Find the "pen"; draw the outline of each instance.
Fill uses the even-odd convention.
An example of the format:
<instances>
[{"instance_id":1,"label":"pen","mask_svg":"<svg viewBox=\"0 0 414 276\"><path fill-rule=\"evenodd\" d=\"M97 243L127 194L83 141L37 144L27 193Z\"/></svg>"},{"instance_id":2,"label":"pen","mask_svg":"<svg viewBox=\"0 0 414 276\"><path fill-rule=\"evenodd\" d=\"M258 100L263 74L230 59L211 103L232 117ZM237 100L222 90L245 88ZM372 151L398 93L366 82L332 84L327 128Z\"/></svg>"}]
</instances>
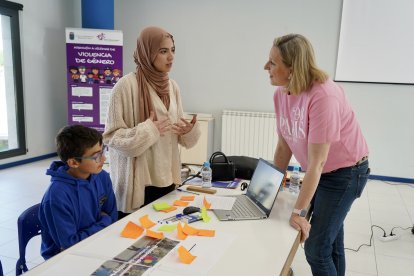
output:
<instances>
[{"instance_id":1,"label":"pen","mask_svg":"<svg viewBox=\"0 0 414 276\"><path fill-rule=\"evenodd\" d=\"M170 217L167 218L157 222L162 224L165 223L167 223L166 224L174 222L180 220L180 221L184 221L186 223L190 223L202 220L202 217L199 215L191 215L181 214L177 214L177 215Z\"/></svg>"},{"instance_id":2,"label":"pen","mask_svg":"<svg viewBox=\"0 0 414 276\"><path fill-rule=\"evenodd\" d=\"M185 215L183 214L176 214L176 215L166 218L157 222L161 223L165 223L169 224L167 223L175 221L177 220L183 216Z\"/></svg>"},{"instance_id":3,"label":"pen","mask_svg":"<svg viewBox=\"0 0 414 276\"><path fill-rule=\"evenodd\" d=\"M181 192L185 192L193 194L200 195L200 194L195 192L184 190L180 188L177 188L177 190Z\"/></svg>"},{"instance_id":4,"label":"pen","mask_svg":"<svg viewBox=\"0 0 414 276\"><path fill-rule=\"evenodd\" d=\"M192 250L195 246L197 244L194 244L188 251L188 252Z\"/></svg>"}]
</instances>

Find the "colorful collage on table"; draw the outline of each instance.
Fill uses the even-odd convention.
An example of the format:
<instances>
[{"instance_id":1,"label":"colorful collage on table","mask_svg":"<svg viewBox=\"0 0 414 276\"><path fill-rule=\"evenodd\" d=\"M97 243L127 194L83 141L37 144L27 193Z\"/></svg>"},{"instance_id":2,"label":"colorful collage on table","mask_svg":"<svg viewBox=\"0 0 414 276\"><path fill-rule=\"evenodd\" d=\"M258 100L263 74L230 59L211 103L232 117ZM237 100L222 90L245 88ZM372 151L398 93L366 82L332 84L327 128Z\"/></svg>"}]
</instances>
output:
<instances>
[{"instance_id":1,"label":"colorful collage on table","mask_svg":"<svg viewBox=\"0 0 414 276\"><path fill-rule=\"evenodd\" d=\"M111 275L142 275L147 270L152 267L172 250L179 242L167 238L161 239L162 240L144 236L136 242L111 260L109 260L102 264L92 275L98 276Z\"/></svg>"}]
</instances>

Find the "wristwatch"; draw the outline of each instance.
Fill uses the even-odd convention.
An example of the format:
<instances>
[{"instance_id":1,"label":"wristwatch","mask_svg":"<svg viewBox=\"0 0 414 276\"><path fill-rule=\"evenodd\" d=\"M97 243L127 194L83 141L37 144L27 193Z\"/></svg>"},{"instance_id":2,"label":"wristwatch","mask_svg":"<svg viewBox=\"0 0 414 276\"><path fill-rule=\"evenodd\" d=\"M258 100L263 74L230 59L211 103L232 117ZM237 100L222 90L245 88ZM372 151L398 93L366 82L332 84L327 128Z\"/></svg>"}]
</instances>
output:
<instances>
[{"instance_id":1,"label":"wristwatch","mask_svg":"<svg viewBox=\"0 0 414 276\"><path fill-rule=\"evenodd\" d=\"M292 213L299 215L301 217L306 217L307 211L306 209L294 209Z\"/></svg>"}]
</instances>

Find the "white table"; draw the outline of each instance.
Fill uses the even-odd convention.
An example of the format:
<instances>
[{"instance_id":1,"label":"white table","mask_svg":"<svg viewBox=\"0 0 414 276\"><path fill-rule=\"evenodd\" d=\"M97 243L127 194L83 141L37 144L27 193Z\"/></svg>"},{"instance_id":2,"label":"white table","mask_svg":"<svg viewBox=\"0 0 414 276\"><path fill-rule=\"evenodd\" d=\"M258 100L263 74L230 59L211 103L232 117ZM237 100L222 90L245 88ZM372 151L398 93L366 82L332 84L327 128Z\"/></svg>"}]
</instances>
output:
<instances>
[{"instance_id":1,"label":"white table","mask_svg":"<svg viewBox=\"0 0 414 276\"><path fill-rule=\"evenodd\" d=\"M217 237L224 235L232 239L220 252L220 258L206 275L258 275L262 276L271 275L287 275L292 260L299 244L299 233L290 226L288 222L296 197L287 191L280 191L269 218L264 220L236 221L221 222L217 220L214 214L209 211L211 219L210 223L196 222L189 225L193 227L215 229ZM29 271L26 275L90 275L103 263L120 253L137 240L120 237L120 233L128 221L138 223L138 219L147 213L152 220L167 218L176 212L166 213L156 212L150 204L75 245ZM191 194L175 191L156 201L170 203L182 196ZM218 189L217 195L240 193L240 189L235 190L227 189ZM177 211L181 211L183 207L178 207ZM216 251L210 254L218 254Z\"/></svg>"}]
</instances>

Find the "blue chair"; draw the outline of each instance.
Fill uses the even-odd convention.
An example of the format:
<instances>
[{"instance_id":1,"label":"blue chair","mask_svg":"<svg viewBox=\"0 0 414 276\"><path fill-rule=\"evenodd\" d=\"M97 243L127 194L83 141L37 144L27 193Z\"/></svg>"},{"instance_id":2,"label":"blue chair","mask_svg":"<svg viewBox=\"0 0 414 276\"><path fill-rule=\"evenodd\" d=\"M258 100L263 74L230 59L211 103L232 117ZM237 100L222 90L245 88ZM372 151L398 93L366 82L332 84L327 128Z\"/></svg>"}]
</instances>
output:
<instances>
[{"instance_id":1,"label":"blue chair","mask_svg":"<svg viewBox=\"0 0 414 276\"><path fill-rule=\"evenodd\" d=\"M16 275L19 275L29 270L26 265L25 253L26 255L26 247L31 238L36 237L34 236L40 235L40 229L41 231L40 222L38 216L39 209L40 203L27 209L19 216L17 221L18 229L19 254L19 256L16 265Z\"/></svg>"}]
</instances>

